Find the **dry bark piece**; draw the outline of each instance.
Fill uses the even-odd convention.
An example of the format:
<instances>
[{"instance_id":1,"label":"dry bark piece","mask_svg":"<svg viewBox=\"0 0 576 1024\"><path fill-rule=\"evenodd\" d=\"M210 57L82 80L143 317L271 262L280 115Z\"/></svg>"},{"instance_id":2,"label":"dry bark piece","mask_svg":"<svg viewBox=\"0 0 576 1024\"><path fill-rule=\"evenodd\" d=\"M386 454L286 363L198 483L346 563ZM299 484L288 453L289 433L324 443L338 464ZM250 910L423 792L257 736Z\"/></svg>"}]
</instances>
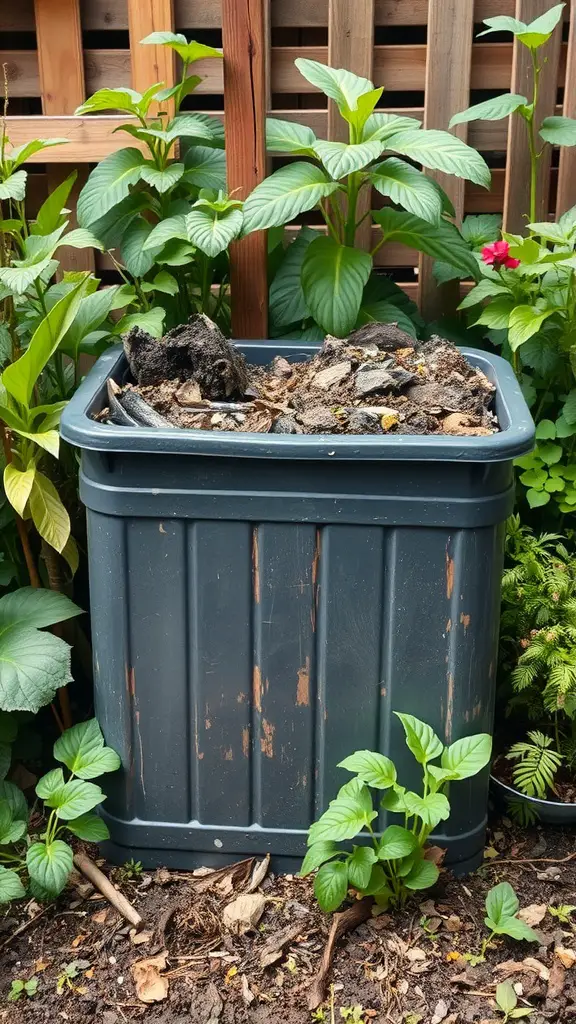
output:
<instances>
[{"instance_id":1,"label":"dry bark piece","mask_svg":"<svg viewBox=\"0 0 576 1024\"><path fill-rule=\"evenodd\" d=\"M243 1001L247 1007L254 1001L255 997L254 993L251 991L245 974L242 974L241 979L241 988Z\"/></svg>"},{"instance_id":2,"label":"dry bark piece","mask_svg":"<svg viewBox=\"0 0 576 1024\"><path fill-rule=\"evenodd\" d=\"M219 869L214 870L207 868L200 868L193 872L194 888L195 893L203 893L213 887L225 877L230 876L234 887L238 887L244 884L250 876L252 872L254 864L254 858L248 858L244 860L237 862Z\"/></svg>"},{"instance_id":3,"label":"dry bark piece","mask_svg":"<svg viewBox=\"0 0 576 1024\"><path fill-rule=\"evenodd\" d=\"M565 985L565 969L560 962L555 962L551 968L550 973L547 990L547 1001L557 999L563 992Z\"/></svg>"},{"instance_id":4,"label":"dry bark piece","mask_svg":"<svg viewBox=\"0 0 576 1024\"><path fill-rule=\"evenodd\" d=\"M107 381L108 412L107 417L108 421L116 425L131 426L138 426L137 420L124 408L119 399L121 392L120 387L110 377Z\"/></svg>"},{"instance_id":5,"label":"dry bark piece","mask_svg":"<svg viewBox=\"0 0 576 1024\"><path fill-rule=\"evenodd\" d=\"M167 954L164 950L156 956L137 961L131 965L131 972L135 985L137 998L142 1002L147 1004L164 1001L168 997L169 979L159 973L166 968Z\"/></svg>"},{"instance_id":6,"label":"dry bark piece","mask_svg":"<svg viewBox=\"0 0 576 1024\"><path fill-rule=\"evenodd\" d=\"M569 969L573 967L576 963L576 951L572 949L566 948L560 946L555 949L555 955L561 962L564 968Z\"/></svg>"},{"instance_id":7,"label":"dry bark piece","mask_svg":"<svg viewBox=\"0 0 576 1024\"><path fill-rule=\"evenodd\" d=\"M335 946L338 940L349 931L353 930L371 917L373 902L372 898L368 897L358 901L349 908L342 912L334 914L330 931L320 966L315 980L310 990L308 1001L308 1009L312 1011L318 1008L325 999L327 978L330 969Z\"/></svg>"},{"instance_id":8,"label":"dry bark piece","mask_svg":"<svg viewBox=\"0 0 576 1024\"><path fill-rule=\"evenodd\" d=\"M357 347L372 344L376 345L380 350L392 351L404 347L413 347L414 339L406 332L399 328L397 323L380 323L372 322L357 329L348 336L347 344Z\"/></svg>"},{"instance_id":9,"label":"dry bark piece","mask_svg":"<svg viewBox=\"0 0 576 1024\"><path fill-rule=\"evenodd\" d=\"M263 914L266 903L265 897L258 893L241 895L235 900L224 908L222 919L224 925L232 934L243 935L254 929Z\"/></svg>"},{"instance_id":10,"label":"dry bark piece","mask_svg":"<svg viewBox=\"0 0 576 1024\"><path fill-rule=\"evenodd\" d=\"M338 384L348 376L352 370L352 365L350 361L344 361L332 365L322 370L315 375L311 382L312 386L324 390L328 390Z\"/></svg>"},{"instance_id":11,"label":"dry bark piece","mask_svg":"<svg viewBox=\"0 0 576 1024\"><path fill-rule=\"evenodd\" d=\"M260 955L260 967L265 968L278 961L282 957L284 947L290 943L300 934L304 931L309 931L300 922L296 922L277 932L268 938Z\"/></svg>"},{"instance_id":12,"label":"dry bark piece","mask_svg":"<svg viewBox=\"0 0 576 1024\"><path fill-rule=\"evenodd\" d=\"M175 393L174 397L179 404L185 407L197 405L202 402L202 396L200 388L198 384L195 380L191 379L180 386Z\"/></svg>"},{"instance_id":13,"label":"dry bark piece","mask_svg":"<svg viewBox=\"0 0 576 1024\"><path fill-rule=\"evenodd\" d=\"M263 859L255 865L250 882L246 890L247 893L252 893L259 887L266 877L269 869L271 856L269 852Z\"/></svg>"},{"instance_id":14,"label":"dry bark piece","mask_svg":"<svg viewBox=\"0 0 576 1024\"><path fill-rule=\"evenodd\" d=\"M123 392L121 398L121 403L123 407L133 419L137 425L173 429L173 425L163 416L158 412L135 391L131 387L127 387Z\"/></svg>"},{"instance_id":15,"label":"dry bark piece","mask_svg":"<svg viewBox=\"0 0 576 1024\"><path fill-rule=\"evenodd\" d=\"M280 378L288 378L292 376L293 370L288 360L281 356L276 356L272 361L271 367L273 375Z\"/></svg>"}]
</instances>

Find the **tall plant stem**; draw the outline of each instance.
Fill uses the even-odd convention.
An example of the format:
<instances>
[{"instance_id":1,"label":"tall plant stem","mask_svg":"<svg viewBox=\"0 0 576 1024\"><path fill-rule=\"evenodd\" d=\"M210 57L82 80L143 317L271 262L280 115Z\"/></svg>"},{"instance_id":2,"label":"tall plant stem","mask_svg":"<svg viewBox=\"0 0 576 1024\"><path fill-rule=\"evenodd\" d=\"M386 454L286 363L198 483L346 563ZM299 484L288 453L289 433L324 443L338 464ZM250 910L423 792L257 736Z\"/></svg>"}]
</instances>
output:
<instances>
[{"instance_id":1,"label":"tall plant stem","mask_svg":"<svg viewBox=\"0 0 576 1024\"><path fill-rule=\"evenodd\" d=\"M537 219L537 201L538 167L539 154L536 148L535 119L536 109L538 98L540 67L537 62L535 50L530 50L532 64L533 84L532 111L530 117L527 121L529 151L530 155L530 223L534 223Z\"/></svg>"}]
</instances>

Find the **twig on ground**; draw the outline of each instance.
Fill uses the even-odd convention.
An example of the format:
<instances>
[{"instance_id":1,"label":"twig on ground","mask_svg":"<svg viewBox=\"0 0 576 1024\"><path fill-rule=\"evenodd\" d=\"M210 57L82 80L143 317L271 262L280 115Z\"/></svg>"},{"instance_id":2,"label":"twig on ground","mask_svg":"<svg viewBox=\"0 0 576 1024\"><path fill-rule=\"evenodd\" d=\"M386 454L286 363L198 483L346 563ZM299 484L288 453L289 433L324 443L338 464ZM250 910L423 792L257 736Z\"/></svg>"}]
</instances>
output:
<instances>
[{"instance_id":1,"label":"twig on ground","mask_svg":"<svg viewBox=\"0 0 576 1024\"><path fill-rule=\"evenodd\" d=\"M522 865L531 865L537 863L542 863L559 864L568 862L574 860L576 857L576 852L573 852L562 858L535 858L517 859L495 860L488 866L495 868L503 864Z\"/></svg>"},{"instance_id":2,"label":"twig on ground","mask_svg":"<svg viewBox=\"0 0 576 1024\"><path fill-rule=\"evenodd\" d=\"M34 925L38 920L45 915L50 907L46 906L37 914L34 917L18 926L11 934L11 935L0 944L0 951L10 944L14 939Z\"/></svg>"},{"instance_id":3,"label":"twig on ground","mask_svg":"<svg viewBox=\"0 0 576 1024\"><path fill-rule=\"evenodd\" d=\"M110 881L89 857L82 853L77 853L74 857L74 863L76 867L102 894L109 902L132 926L138 930L143 926L143 919L126 898L118 891L114 887Z\"/></svg>"},{"instance_id":4,"label":"twig on ground","mask_svg":"<svg viewBox=\"0 0 576 1024\"><path fill-rule=\"evenodd\" d=\"M368 897L356 902L353 906L340 913L334 915L331 928L322 959L316 978L310 990L308 1001L308 1009L312 1011L318 1008L325 999L327 977L330 969L335 946L338 940L347 932L353 930L370 917L372 912L373 900Z\"/></svg>"}]
</instances>

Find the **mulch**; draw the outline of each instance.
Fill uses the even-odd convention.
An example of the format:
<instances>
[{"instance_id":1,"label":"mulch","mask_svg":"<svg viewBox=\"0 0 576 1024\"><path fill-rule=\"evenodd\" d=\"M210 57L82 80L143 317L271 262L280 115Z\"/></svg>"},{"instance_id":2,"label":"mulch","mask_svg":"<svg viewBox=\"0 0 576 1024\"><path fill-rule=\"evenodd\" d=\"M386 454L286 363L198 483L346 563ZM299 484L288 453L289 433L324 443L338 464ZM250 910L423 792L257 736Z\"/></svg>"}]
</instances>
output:
<instances>
[{"instance_id":1,"label":"mulch","mask_svg":"<svg viewBox=\"0 0 576 1024\"><path fill-rule=\"evenodd\" d=\"M0 1021L12 1024L51 1022L114 1024L140 1021L144 1024L300 1024L314 1020L355 1021L377 1024L455 1024L501 1020L494 1003L495 984L507 978L516 986L520 1007L532 1008L531 1024L576 1020L576 943L576 923L563 923L547 911L549 905L576 904L576 858L573 830L519 829L503 818L490 831L485 862L475 874L459 880L443 870L435 889L414 895L402 912L374 915L338 942L329 975L326 1001L313 1013L309 1007L310 991L317 977L332 918L319 911L313 896L312 880L264 873L258 862L245 862L218 872L181 873L159 868L129 879L120 870L102 865L145 920L145 928L137 935L81 876L76 876L56 903L43 908L33 901L1 908L0 925ZM473 964L484 937L484 899L491 885L510 880L541 940L539 945L502 938L494 942L483 963ZM236 934L231 904L252 889L247 903L255 911L253 927L245 934ZM6 1002L12 979L38 978L37 995L11 1003ZM72 963L71 976L58 994L58 980Z\"/></svg>"}]
</instances>

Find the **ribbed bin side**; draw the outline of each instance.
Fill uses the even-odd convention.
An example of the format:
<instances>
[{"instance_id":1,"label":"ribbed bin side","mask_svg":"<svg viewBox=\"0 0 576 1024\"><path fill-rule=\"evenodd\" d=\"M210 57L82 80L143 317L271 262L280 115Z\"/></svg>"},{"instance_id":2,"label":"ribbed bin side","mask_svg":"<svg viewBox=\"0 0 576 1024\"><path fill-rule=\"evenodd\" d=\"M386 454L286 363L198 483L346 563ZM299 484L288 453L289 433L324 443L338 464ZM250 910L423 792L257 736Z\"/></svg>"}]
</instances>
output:
<instances>
[{"instance_id":1,"label":"ribbed bin side","mask_svg":"<svg viewBox=\"0 0 576 1024\"><path fill-rule=\"evenodd\" d=\"M393 710L407 711L431 723L445 740L491 729L502 547L502 526L470 529L117 517L89 510L91 593L96 670L97 711L108 741L122 753L123 774L111 783L107 814L114 842L155 860L159 851L175 850L171 862L185 866L206 861L208 851L234 855L269 849L282 861L305 850L305 830L349 776L335 764L356 748L379 749L396 760L402 784L415 785L419 779ZM449 860L470 860L482 847L488 775L458 784L456 808L439 843L449 846Z\"/></svg>"}]
</instances>

